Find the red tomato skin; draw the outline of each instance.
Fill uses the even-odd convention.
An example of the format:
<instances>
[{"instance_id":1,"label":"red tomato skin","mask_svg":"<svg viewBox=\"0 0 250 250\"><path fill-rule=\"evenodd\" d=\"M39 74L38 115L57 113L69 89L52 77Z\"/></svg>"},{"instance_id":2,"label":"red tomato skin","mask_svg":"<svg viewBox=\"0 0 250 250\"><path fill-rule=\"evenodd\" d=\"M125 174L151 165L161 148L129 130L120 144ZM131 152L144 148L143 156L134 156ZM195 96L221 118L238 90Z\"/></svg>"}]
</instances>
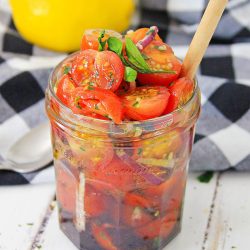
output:
<instances>
[{"instance_id":1,"label":"red tomato skin","mask_svg":"<svg viewBox=\"0 0 250 250\"><path fill-rule=\"evenodd\" d=\"M71 74L73 79L77 84L79 86L90 86L99 87L104 89L108 89L114 92L118 89L123 79L125 68L120 59L118 55L111 51L103 51L99 52L91 49L87 49L80 52L75 58L72 63Z\"/></svg>"},{"instance_id":2,"label":"red tomato skin","mask_svg":"<svg viewBox=\"0 0 250 250\"><path fill-rule=\"evenodd\" d=\"M164 112L164 114L167 114L173 111L180 105L182 105L188 101L192 94L194 86L194 82L191 80L185 77L182 77L173 82L169 88L170 95L168 104Z\"/></svg>"},{"instance_id":3,"label":"red tomato skin","mask_svg":"<svg viewBox=\"0 0 250 250\"><path fill-rule=\"evenodd\" d=\"M152 239L156 237L161 237L165 238L166 237L170 234L177 222L177 218L178 214L175 212L168 213L168 214L162 218L160 218L156 219L142 227L135 229L136 234L143 238L144 239Z\"/></svg>"},{"instance_id":4,"label":"red tomato skin","mask_svg":"<svg viewBox=\"0 0 250 250\"><path fill-rule=\"evenodd\" d=\"M71 102L70 103L72 111L77 113L77 110L78 112L83 114L94 113L98 110L93 109L89 109L86 105L80 108L76 106L75 100L78 99L86 102L89 100L97 100L101 105L104 109L105 113L110 116L110 117L114 122L118 124L122 122L123 111L122 104L120 100L112 91L99 88L92 87L91 90L83 88L84 87L77 87L72 94ZM82 103L83 102L79 102L79 104L81 105ZM98 113L96 114L99 114L99 110Z\"/></svg>"},{"instance_id":5,"label":"red tomato skin","mask_svg":"<svg viewBox=\"0 0 250 250\"><path fill-rule=\"evenodd\" d=\"M143 49L142 53L150 58L149 59L145 61L148 63L149 67L155 70L163 69L164 70L170 70L176 72L174 73L153 73L148 74L138 73L138 78L137 76L138 81L142 84L146 84L164 86L168 87L169 83L170 83L178 78L180 74L182 65L178 58L174 55L173 51L169 45L159 41L152 41L148 46ZM162 47L162 46L166 49L163 51L155 48Z\"/></svg>"},{"instance_id":6,"label":"red tomato skin","mask_svg":"<svg viewBox=\"0 0 250 250\"><path fill-rule=\"evenodd\" d=\"M108 250L118 250L118 248L112 243L112 239L109 235L107 231L106 231L104 226L95 224L96 223L92 223L91 227L93 235L98 243L103 249Z\"/></svg>"},{"instance_id":7,"label":"red tomato skin","mask_svg":"<svg viewBox=\"0 0 250 250\"><path fill-rule=\"evenodd\" d=\"M61 79L60 79L58 83L57 88L56 94L57 96L62 102L64 104L67 106L69 105L69 101L71 97L71 93L73 92L76 87L76 84L73 82L68 74L64 75L63 75Z\"/></svg>"},{"instance_id":8,"label":"red tomato skin","mask_svg":"<svg viewBox=\"0 0 250 250\"><path fill-rule=\"evenodd\" d=\"M74 176L70 173L70 170L68 170L64 169L60 164L56 169L57 181L57 199L62 207L62 208L71 213L74 213L75 211L76 196L77 188L78 183Z\"/></svg>"},{"instance_id":9,"label":"red tomato skin","mask_svg":"<svg viewBox=\"0 0 250 250\"><path fill-rule=\"evenodd\" d=\"M87 34L82 37L81 46L81 50L92 49L98 51L99 45L99 43L96 36L89 34Z\"/></svg>"},{"instance_id":10,"label":"red tomato skin","mask_svg":"<svg viewBox=\"0 0 250 250\"><path fill-rule=\"evenodd\" d=\"M167 88L158 86L150 86L152 87L146 86L148 87L138 87L134 90L127 93L121 96L121 98L124 108L124 112L125 116L134 120L145 120L153 118L158 117L162 114L166 107L168 102L169 94ZM155 95L151 92L155 91ZM140 103L136 106L136 102ZM138 98L142 98L139 101ZM148 95L147 97L147 93L149 93ZM138 97L137 95L138 92Z\"/></svg>"},{"instance_id":11,"label":"red tomato skin","mask_svg":"<svg viewBox=\"0 0 250 250\"><path fill-rule=\"evenodd\" d=\"M96 57L95 63L95 67L96 69L99 73L96 79L96 85L101 88L108 89L114 92L118 89L123 79L125 68L123 64L118 55L113 52L109 51L102 51L104 52L99 52Z\"/></svg>"},{"instance_id":12,"label":"red tomato skin","mask_svg":"<svg viewBox=\"0 0 250 250\"><path fill-rule=\"evenodd\" d=\"M95 58L98 52L94 50L89 49L87 50L81 51L80 53L76 55L76 56L72 62L72 67L70 72L74 81L78 86L87 85L91 82L95 81L94 80L94 76L95 68L94 66Z\"/></svg>"},{"instance_id":13,"label":"red tomato skin","mask_svg":"<svg viewBox=\"0 0 250 250\"><path fill-rule=\"evenodd\" d=\"M87 184L85 188L84 206L85 210L85 211L88 216L95 217L99 216L105 212L106 206L105 200L103 194L95 190L94 188Z\"/></svg>"}]
</instances>

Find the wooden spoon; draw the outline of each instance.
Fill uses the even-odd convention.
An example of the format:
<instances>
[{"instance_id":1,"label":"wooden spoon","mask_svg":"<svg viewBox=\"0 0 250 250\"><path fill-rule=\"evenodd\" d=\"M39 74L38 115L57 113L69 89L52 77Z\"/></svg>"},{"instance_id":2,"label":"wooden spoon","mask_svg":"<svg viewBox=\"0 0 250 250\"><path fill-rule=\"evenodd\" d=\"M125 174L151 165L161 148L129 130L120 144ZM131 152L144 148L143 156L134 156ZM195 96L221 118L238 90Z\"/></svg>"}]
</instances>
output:
<instances>
[{"instance_id":1,"label":"wooden spoon","mask_svg":"<svg viewBox=\"0 0 250 250\"><path fill-rule=\"evenodd\" d=\"M191 79L193 79L199 66L208 46L217 26L225 8L229 0L210 0L203 16L195 34L192 40L186 55L184 59L182 69L181 76L185 76Z\"/></svg>"}]
</instances>

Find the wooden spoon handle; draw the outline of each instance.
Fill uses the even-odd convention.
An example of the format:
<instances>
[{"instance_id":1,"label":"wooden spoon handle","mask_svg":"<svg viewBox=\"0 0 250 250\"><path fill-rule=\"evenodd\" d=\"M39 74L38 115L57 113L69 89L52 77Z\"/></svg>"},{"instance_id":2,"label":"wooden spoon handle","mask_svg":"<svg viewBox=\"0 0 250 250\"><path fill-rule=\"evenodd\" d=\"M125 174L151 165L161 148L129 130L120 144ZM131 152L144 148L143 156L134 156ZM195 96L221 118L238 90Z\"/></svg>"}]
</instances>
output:
<instances>
[{"instance_id":1,"label":"wooden spoon handle","mask_svg":"<svg viewBox=\"0 0 250 250\"><path fill-rule=\"evenodd\" d=\"M220 19L227 4L229 0L210 0L203 16L195 34L190 45L187 53L184 59L183 63L181 76L185 76L191 79L193 79L199 66L208 46Z\"/></svg>"}]
</instances>

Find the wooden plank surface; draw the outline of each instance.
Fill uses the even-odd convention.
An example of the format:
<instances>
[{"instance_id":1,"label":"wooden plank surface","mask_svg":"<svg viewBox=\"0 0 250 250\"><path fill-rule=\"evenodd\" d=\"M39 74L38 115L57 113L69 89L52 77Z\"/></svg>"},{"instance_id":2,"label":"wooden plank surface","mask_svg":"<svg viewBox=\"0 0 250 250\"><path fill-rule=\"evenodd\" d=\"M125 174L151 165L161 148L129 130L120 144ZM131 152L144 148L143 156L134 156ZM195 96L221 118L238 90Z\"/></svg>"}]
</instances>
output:
<instances>
[{"instance_id":1,"label":"wooden plank surface","mask_svg":"<svg viewBox=\"0 0 250 250\"><path fill-rule=\"evenodd\" d=\"M35 236L36 235L45 214L47 208L54 196L55 189L53 184L45 184L43 185L34 185L16 186L12 186L0 187L0 250L26 250L30 249Z\"/></svg>"},{"instance_id":2,"label":"wooden plank surface","mask_svg":"<svg viewBox=\"0 0 250 250\"><path fill-rule=\"evenodd\" d=\"M163 250L248 250L250 243L250 194L250 173L226 172L214 176L210 183L204 184L197 181L197 174L190 174L187 187L184 210L182 232ZM77 250L74 246L60 230L58 225L57 210L54 200L54 184L46 184L42 185L31 185L12 187L0 187L1 210L0 217L0 250Z\"/></svg>"},{"instance_id":3,"label":"wooden plank surface","mask_svg":"<svg viewBox=\"0 0 250 250\"><path fill-rule=\"evenodd\" d=\"M208 236L205 240L204 245L205 250L250 250L250 172L242 173L230 171L220 174L211 219L208 229Z\"/></svg>"},{"instance_id":4,"label":"wooden plank surface","mask_svg":"<svg viewBox=\"0 0 250 250\"><path fill-rule=\"evenodd\" d=\"M210 207L212 201L216 183L216 174L209 184L203 184L198 182L196 178L197 174L190 174L187 187L185 203L184 209L183 226L181 234L163 250L196 250L200 250L203 243L204 235L206 228L209 215ZM41 246L43 250L60 250L64 249L71 250L77 250L74 246L64 235L59 229L58 224L57 212L57 208L55 208L49 221L45 229L43 234L37 242L37 246Z\"/></svg>"}]
</instances>

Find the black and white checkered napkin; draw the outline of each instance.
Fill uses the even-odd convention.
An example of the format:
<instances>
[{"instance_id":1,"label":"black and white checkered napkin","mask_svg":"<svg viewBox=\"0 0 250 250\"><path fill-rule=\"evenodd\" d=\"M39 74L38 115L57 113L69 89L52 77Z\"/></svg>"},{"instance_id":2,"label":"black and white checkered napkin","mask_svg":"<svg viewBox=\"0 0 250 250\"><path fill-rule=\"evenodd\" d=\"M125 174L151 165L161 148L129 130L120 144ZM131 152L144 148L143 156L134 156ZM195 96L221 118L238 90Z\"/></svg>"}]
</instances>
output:
<instances>
[{"instance_id":1,"label":"black and white checkered napkin","mask_svg":"<svg viewBox=\"0 0 250 250\"><path fill-rule=\"evenodd\" d=\"M203 109L197 127L194 147L190 166L191 170L224 170L232 167L241 170L250 170L250 26L250 0L231 0L218 28L199 70L198 79L202 92L202 101ZM35 126L46 119L44 108L44 93L50 71L66 55L47 51L32 45L23 40L17 32L12 21L7 0L0 3L0 104L0 161L4 160L8 148L21 136ZM140 10L134 19L134 27L157 25L160 29L160 35L174 48L176 55L183 58L194 32L207 3L205 0L154 0L142 0ZM53 181L53 168L49 167L35 173L21 175L6 171L0 171L0 184L37 183L47 181Z\"/></svg>"}]
</instances>

